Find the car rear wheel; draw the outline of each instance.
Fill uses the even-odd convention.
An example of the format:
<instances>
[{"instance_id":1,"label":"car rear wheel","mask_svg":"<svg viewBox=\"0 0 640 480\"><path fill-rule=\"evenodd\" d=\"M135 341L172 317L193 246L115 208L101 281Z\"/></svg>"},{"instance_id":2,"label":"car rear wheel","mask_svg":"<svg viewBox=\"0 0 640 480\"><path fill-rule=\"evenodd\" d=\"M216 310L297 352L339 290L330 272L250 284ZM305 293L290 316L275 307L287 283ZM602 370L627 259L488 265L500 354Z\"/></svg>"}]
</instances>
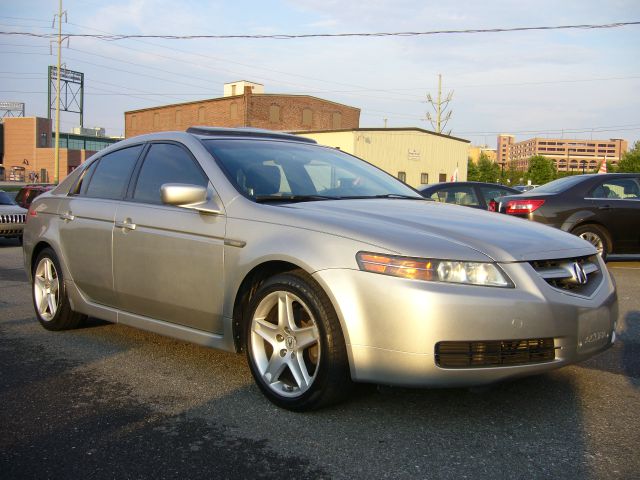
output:
<instances>
[{"instance_id":1,"label":"car rear wheel","mask_svg":"<svg viewBox=\"0 0 640 480\"><path fill-rule=\"evenodd\" d=\"M601 255L603 259L606 259L607 254L611 252L611 244L608 233L605 229L597 225L591 224L583 225L573 230L572 233L582 238L592 244L598 251Z\"/></svg>"},{"instance_id":2,"label":"car rear wheel","mask_svg":"<svg viewBox=\"0 0 640 480\"><path fill-rule=\"evenodd\" d=\"M338 318L327 296L317 283L303 272L292 272L275 276L263 283L251 302L247 322L246 339L248 362L255 381L268 399L280 407L296 411L311 410L340 400L348 391L351 383L345 344Z\"/></svg>"},{"instance_id":3,"label":"car rear wheel","mask_svg":"<svg viewBox=\"0 0 640 480\"><path fill-rule=\"evenodd\" d=\"M49 330L62 330L76 328L86 317L72 310L67 295L61 268L58 260L52 249L46 248L38 254L32 274L32 296L36 314L39 321L43 327Z\"/></svg>"}]
</instances>

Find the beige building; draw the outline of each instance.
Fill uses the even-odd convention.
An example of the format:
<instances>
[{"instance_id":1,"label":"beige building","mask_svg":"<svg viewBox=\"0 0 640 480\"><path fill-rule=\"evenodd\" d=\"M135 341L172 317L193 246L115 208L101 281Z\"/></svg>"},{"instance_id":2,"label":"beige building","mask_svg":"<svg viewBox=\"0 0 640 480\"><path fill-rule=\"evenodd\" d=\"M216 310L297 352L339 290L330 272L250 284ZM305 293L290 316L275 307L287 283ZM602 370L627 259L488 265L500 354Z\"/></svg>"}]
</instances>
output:
<instances>
[{"instance_id":1,"label":"beige building","mask_svg":"<svg viewBox=\"0 0 640 480\"><path fill-rule=\"evenodd\" d=\"M516 143L512 135L500 135L498 138L499 154L503 145L506 152L501 162L512 164L519 170L527 170L529 161L532 156L541 155L554 160L556 167L559 171L575 171L583 169L587 172L597 170L603 161L612 162L615 166L628 149L628 141L621 139L596 140L540 138L534 138Z\"/></svg>"},{"instance_id":2,"label":"beige building","mask_svg":"<svg viewBox=\"0 0 640 480\"><path fill-rule=\"evenodd\" d=\"M357 129L328 131L322 132L315 131L295 132L299 135L314 139L320 144L334 147L363 159L388 172L411 186L416 187L422 184L448 181L457 174L459 182L467 179L467 164L469 141L417 128L359 128Z\"/></svg>"},{"instance_id":3,"label":"beige building","mask_svg":"<svg viewBox=\"0 0 640 480\"><path fill-rule=\"evenodd\" d=\"M185 130L192 126L250 127L281 131L308 130L330 130L359 127L360 109L308 95L265 94L263 85L245 81L225 83L222 97L178 104L167 105L125 112L125 134L127 138L142 134L162 131Z\"/></svg>"},{"instance_id":4,"label":"beige building","mask_svg":"<svg viewBox=\"0 0 640 480\"><path fill-rule=\"evenodd\" d=\"M481 155L484 154L491 162L496 162L497 158L497 150L489 148L487 145L476 146L470 145L469 150L468 156L474 163L478 163Z\"/></svg>"}]
</instances>

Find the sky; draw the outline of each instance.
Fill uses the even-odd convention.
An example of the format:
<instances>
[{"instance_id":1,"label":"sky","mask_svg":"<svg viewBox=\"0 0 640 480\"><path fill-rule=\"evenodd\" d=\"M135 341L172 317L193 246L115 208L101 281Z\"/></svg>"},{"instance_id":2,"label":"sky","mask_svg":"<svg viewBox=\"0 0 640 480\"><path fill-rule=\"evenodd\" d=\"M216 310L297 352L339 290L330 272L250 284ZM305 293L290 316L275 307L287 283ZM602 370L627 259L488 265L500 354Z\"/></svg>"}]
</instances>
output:
<instances>
[{"instance_id":1,"label":"sky","mask_svg":"<svg viewBox=\"0 0 640 480\"><path fill-rule=\"evenodd\" d=\"M243 79L264 84L265 93L306 94L361 108L360 127L414 127L433 130L425 115L432 110L426 95L437 96L438 74L442 75L443 93L454 92L449 107L453 115L444 130L478 145L495 146L497 133L514 133L517 141L535 137L549 137L640 140L640 24L618 28L414 36L283 39L208 39L198 40L69 38L62 48L62 63L69 69L85 73L84 127L105 127L108 135L124 135L124 111L222 96L224 83ZM401 0L370 0L366 2L328 0L232 1L166 0L62 0L67 20L62 33L89 34L202 35L323 34L482 29L612 23L640 21L640 0L517 0L452 0L448 2ZM47 116L47 68L56 63L56 47L46 38L0 34L0 101L25 102L25 116ZM56 33L52 23L59 0L0 0L0 32ZM79 115L65 112L61 117L61 131L69 131L79 124Z\"/></svg>"}]
</instances>

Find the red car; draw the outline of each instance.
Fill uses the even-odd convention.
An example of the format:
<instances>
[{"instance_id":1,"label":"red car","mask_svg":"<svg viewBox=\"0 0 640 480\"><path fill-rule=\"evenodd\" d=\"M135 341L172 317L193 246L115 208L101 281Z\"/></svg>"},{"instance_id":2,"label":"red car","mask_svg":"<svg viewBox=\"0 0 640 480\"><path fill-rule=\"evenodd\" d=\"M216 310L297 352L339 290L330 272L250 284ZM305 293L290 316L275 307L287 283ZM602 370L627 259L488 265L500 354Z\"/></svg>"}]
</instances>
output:
<instances>
[{"instance_id":1,"label":"red car","mask_svg":"<svg viewBox=\"0 0 640 480\"><path fill-rule=\"evenodd\" d=\"M37 184L30 184L32 185L27 185L21 188L15 198L16 203L23 208L28 209L31 203L36 197L45 192L54 188L55 185Z\"/></svg>"}]
</instances>

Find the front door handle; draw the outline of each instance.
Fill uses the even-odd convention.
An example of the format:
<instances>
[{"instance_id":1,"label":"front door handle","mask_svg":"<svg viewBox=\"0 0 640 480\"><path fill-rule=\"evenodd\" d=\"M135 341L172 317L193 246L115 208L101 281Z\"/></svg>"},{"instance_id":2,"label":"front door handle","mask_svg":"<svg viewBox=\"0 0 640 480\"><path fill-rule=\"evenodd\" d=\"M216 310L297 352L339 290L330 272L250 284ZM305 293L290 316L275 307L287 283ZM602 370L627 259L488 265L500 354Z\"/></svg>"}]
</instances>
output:
<instances>
[{"instance_id":1,"label":"front door handle","mask_svg":"<svg viewBox=\"0 0 640 480\"><path fill-rule=\"evenodd\" d=\"M115 222L115 226L118 228L121 228L129 230L135 230L136 228L136 224L132 223L130 219L127 219L121 222Z\"/></svg>"},{"instance_id":2,"label":"front door handle","mask_svg":"<svg viewBox=\"0 0 640 480\"><path fill-rule=\"evenodd\" d=\"M598 207L600 210L609 210L613 208L609 205L605 205Z\"/></svg>"},{"instance_id":3,"label":"front door handle","mask_svg":"<svg viewBox=\"0 0 640 480\"><path fill-rule=\"evenodd\" d=\"M59 216L60 219L67 221L73 221L75 218L76 217L69 212L67 212L60 215Z\"/></svg>"}]
</instances>

